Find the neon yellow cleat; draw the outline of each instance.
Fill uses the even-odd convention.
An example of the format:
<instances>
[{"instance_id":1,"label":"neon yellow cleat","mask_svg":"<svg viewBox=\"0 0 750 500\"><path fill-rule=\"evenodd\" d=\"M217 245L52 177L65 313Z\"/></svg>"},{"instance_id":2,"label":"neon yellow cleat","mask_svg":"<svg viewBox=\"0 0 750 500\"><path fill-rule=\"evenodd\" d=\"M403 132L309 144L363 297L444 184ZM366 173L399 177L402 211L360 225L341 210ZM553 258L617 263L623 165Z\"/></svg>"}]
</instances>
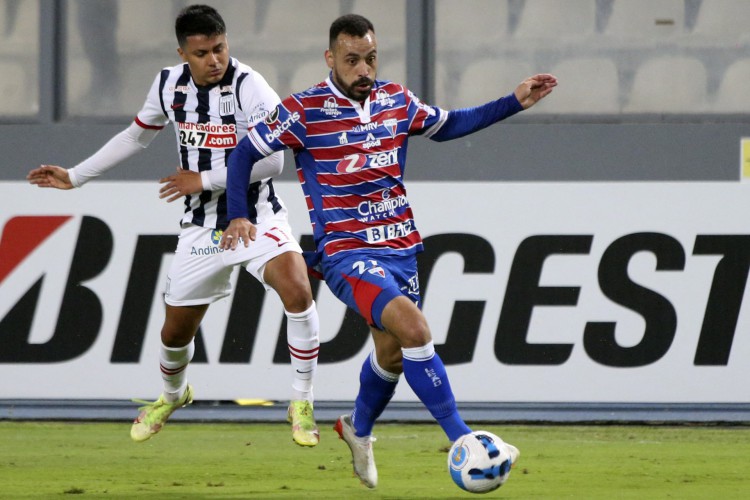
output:
<instances>
[{"instance_id":1,"label":"neon yellow cleat","mask_svg":"<svg viewBox=\"0 0 750 500\"><path fill-rule=\"evenodd\" d=\"M194 394L192 386L188 384L184 394L179 400L173 403L167 403L161 395L157 401L149 402L138 400L133 401L145 404L139 408L140 412L138 416L133 423L130 434L132 439L137 442L141 442L147 440L160 431L173 412L179 408L186 406L192 403Z\"/></svg>"},{"instance_id":2,"label":"neon yellow cleat","mask_svg":"<svg viewBox=\"0 0 750 500\"><path fill-rule=\"evenodd\" d=\"M319 441L319 431L314 418L313 409L313 404L305 400L296 400L290 402L288 410L288 420L292 425L292 431L293 439L298 445L311 447L317 445Z\"/></svg>"}]
</instances>

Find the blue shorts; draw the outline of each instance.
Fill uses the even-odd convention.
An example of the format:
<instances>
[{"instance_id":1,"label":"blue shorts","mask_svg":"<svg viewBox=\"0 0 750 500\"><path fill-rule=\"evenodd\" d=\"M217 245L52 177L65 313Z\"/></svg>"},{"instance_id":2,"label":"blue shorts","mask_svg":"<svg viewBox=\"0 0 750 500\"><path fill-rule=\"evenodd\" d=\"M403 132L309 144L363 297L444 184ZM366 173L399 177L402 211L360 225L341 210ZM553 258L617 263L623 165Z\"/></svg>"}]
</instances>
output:
<instances>
[{"instance_id":1,"label":"blue shorts","mask_svg":"<svg viewBox=\"0 0 750 500\"><path fill-rule=\"evenodd\" d=\"M405 296L421 307L416 255L383 255L366 250L346 252L345 256L331 258L323 257L322 268L324 278L330 290L342 301L365 318L368 324L382 330L384 329L381 320L383 310L390 301L399 296Z\"/></svg>"}]
</instances>

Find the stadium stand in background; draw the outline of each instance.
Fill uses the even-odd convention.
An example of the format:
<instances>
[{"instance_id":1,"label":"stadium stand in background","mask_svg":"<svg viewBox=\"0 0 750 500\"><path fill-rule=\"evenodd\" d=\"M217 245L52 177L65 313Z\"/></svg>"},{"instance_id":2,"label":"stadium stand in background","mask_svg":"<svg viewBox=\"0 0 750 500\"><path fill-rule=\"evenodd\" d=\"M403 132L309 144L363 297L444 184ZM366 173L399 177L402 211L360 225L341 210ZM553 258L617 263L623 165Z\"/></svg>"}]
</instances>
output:
<instances>
[{"instance_id":1,"label":"stadium stand in background","mask_svg":"<svg viewBox=\"0 0 750 500\"><path fill-rule=\"evenodd\" d=\"M740 102L750 34L745 20L750 19L750 1L736 0L434 0L424 19L434 20L434 42L433 89L422 94L445 108L482 103L497 94L497 88L510 89L521 76L538 71L555 71L568 85L559 98L533 111L534 115L555 113L627 115L637 113L730 113L746 111L748 106L737 108L731 103ZM147 0L45 0L45 5L55 4L63 14L58 36L64 43L58 54L42 55L40 42L41 0L2 0L0 15L0 67L6 76L0 86L6 98L0 104L0 119L4 122L35 117L39 111L39 79L47 77L45 67L60 67L65 83L59 96L59 118L129 116L138 106L157 69L178 62L175 51L164 48L175 45L170 28L175 12L187 2L180 0L154 2ZM319 28L341 13L355 11L372 19L381 37L382 76L399 81L406 80L407 8L404 0L322 0L217 0L212 3L227 17L232 54L257 66L281 95L302 89L325 77L325 70L313 65L321 59L327 41ZM655 80L669 75L681 78L687 85L676 94L673 86ZM588 87L594 95L579 91Z\"/></svg>"}]
</instances>

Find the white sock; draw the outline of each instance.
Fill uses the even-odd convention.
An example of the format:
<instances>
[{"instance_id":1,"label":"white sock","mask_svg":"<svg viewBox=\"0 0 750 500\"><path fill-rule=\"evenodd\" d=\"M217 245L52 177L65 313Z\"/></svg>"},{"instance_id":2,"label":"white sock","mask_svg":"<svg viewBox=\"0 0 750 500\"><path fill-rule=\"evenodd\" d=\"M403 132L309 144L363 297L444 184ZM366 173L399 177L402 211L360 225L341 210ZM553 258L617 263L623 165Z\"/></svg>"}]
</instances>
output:
<instances>
[{"instance_id":1,"label":"white sock","mask_svg":"<svg viewBox=\"0 0 750 500\"><path fill-rule=\"evenodd\" d=\"M187 384L186 368L192 359L195 349L193 339L187 346L174 348L161 345L159 358L164 388L163 394L164 398L167 402L173 402L178 400L184 394Z\"/></svg>"},{"instance_id":2,"label":"white sock","mask_svg":"<svg viewBox=\"0 0 750 500\"><path fill-rule=\"evenodd\" d=\"M313 380L317 365L320 342L319 337L319 319L315 302L309 309L300 313L292 313L285 311L287 318L287 338L293 372L292 395L292 400L302 400L313 401Z\"/></svg>"}]
</instances>

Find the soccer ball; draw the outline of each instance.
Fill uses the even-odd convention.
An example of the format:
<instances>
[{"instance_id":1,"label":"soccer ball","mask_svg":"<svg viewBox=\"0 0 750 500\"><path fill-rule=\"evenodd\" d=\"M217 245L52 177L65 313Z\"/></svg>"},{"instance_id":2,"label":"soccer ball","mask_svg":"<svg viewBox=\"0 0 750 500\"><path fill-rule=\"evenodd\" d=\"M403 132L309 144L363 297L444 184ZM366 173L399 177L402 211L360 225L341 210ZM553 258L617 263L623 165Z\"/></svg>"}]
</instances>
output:
<instances>
[{"instance_id":1,"label":"soccer ball","mask_svg":"<svg viewBox=\"0 0 750 500\"><path fill-rule=\"evenodd\" d=\"M485 493L495 490L504 484L510 473L512 461L508 448L501 438L487 431L475 431L462 436L453 443L448 456L448 469L452 479L460 488L473 493Z\"/></svg>"}]
</instances>

